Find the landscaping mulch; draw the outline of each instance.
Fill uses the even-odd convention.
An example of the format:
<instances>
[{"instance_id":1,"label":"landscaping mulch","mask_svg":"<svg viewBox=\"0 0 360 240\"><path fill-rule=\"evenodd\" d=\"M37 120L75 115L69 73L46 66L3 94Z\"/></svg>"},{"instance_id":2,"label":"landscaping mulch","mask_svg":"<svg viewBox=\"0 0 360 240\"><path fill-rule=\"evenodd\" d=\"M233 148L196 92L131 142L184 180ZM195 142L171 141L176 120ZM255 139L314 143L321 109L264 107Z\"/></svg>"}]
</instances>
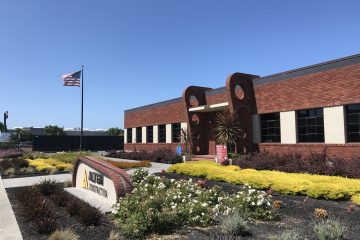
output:
<instances>
[{"instance_id":1,"label":"landscaping mulch","mask_svg":"<svg viewBox=\"0 0 360 240\"><path fill-rule=\"evenodd\" d=\"M272 195L274 200L278 200L282 202L279 211L281 220L277 221L265 222L258 221L249 223L250 236L233 238L222 238L216 235L216 226L215 228L192 230L185 235L183 239L195 240L206 239L270 239L275 236L279 235L286 230L296 230L305 239L314 239L313 228L315 224L316 220L313 216L314 208L322 208L328 211L329 215L329 218L339 220L347 226L346 239L349 240L360 240L360 207L352 204L350 201L335 201L314 199L303 196L292 196L279 194L275 192ZM234 193L245 188L243 186L231 184L223 182L210 181L206 180L205 187L209 187L217 185L221 187L223 191L230 193ZM159 173L157 175L175 179L183 179L187 180L191 178L195 181L204 179L179 174Z\"/></svg>"},{"instance_id":2,"label":"landscaping mulch","mask_svg":"<svg viewBox=\"0 0 360 240\"><path fill-rule=\"evenodd\" d=\"M70 228L76 232L80 237L80 239L85 240L108 239L109 235L111 231L114 227L110 220L108 216L104 215L101 226L93 226L87 227L81 224L78 220L76 216L71 216L66 212L65 208L58 207L54 204L55 211L57 216L60 229ZM48 239L48 236L43 234L39 234L35 229L29 222L21 212L21 207L20 203L16 200L16 194L24 188L22 187L18 188L10 188L6 189L7 194L13 209L18 224L22 235L24 240L43 240Z\"/></svg>"}]
</instances>

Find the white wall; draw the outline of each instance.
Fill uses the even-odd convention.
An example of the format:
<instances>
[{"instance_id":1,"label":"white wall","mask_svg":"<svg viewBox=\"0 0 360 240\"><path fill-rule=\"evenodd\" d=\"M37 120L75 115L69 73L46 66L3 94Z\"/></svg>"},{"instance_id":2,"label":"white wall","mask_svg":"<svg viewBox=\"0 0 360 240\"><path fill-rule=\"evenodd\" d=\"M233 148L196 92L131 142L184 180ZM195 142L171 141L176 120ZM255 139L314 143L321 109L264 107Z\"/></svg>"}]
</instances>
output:
<instances>
[{"instance_id":1,"label":"white wall","mask_svg":"<svg viewBox=\"0 0 360 240\"><path fill-rule=\"evenodd\" d=\"M172 141L172 124L166 124L166 143L171 143Z\"/></svg>"},{"instance_id":2,"label":"white wall","mask_svg":"<svg viewBox=\"0 0 360 240\"><path fill-rule=\"evenodd\" d=\"M127 143L127 129L124 129L124 143Z\"/></svg>"},{"instance_id":3,"label":"white wall","mask_svg":"<svg viewBox=\"0 0 360 240\"><path fill-rule=\"evenodd\" d=\"M294 111L289 111L287 112L280 112L280 123L281 139L281 143L288 144L295 144L297 141L296 121L296 112Z\"/></svg>"},{"instance_id":4,"label":"white wall","mask_svg":"<svg viewBox=\"0 0 360 240\"><path fill-rule=\"evenodd\" d=\"M261 132L260 119L260 115L252 115L253 135L253 143L260 143L261 141Z\"/></svg>"},{"instance_id":5,"label":"white wall","mask_svg":"<svg viewBox=\"0 0 360 240\"><path fill-rule=\"evenodd\" d=\"M181 129L184 129L184 131L187 131L187 124L188 123L185 122L181 123Z\"/></svg>"},{"instance_id":6,"label":"white wall","mask_svg":"<svg viewBox=\"0 0 360 240\"><path fill-rule=\"evenodd\" d=\"M136 143L136 128L132 128L132 143Z\"/></svg>"},{"instance_id":7,"label":"white wall","mask_svg":"<svg viewBox=\"0 0 360 240\"><path fill-rule=\"evenodd\" d=\"M142 143L146 143L146 127L142 127Z\"/></svg>"},{"instance_id":8,"label":"white wall","mask_svg":"<svg viewBox=\"0 0 360 240\"><path fill-rule=\"evenodd\" d=\"M345 131L345 126L344 107L342 106L336 106L334 107L327 107L323 109L324 115L324 125L325 143L338 144L343 144L346 142Z\"/></svg>"},{"instance_id":9,"label":"white wall","mask_svg":"<svg viewBox=\"0 0 360 240\"><path fill-rule=\"evenodd\" d=\"M154 125L153 128L153 143L158 143L158 125Z\"/></svg>"}]
</instances>

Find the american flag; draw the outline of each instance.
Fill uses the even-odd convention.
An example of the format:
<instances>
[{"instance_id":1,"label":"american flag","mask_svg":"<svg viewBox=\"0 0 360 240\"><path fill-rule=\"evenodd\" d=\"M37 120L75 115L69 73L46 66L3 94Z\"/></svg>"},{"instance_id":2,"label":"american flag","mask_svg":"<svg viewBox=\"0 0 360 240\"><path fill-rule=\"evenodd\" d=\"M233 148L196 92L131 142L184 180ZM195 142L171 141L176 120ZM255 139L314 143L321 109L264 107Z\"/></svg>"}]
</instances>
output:
<instances>
[{"instance_id":1,"label":"american flag","mask_svg":"<svg viewBox=\"0 0 360 240\"><path fill-rule=\"evenodd\" d=\"M62 75L61 77L64 81L63 87L64 86L76 86L80 87L80 81L81 71L77 71L77 72Z\"/></svg>"}]
</instances>

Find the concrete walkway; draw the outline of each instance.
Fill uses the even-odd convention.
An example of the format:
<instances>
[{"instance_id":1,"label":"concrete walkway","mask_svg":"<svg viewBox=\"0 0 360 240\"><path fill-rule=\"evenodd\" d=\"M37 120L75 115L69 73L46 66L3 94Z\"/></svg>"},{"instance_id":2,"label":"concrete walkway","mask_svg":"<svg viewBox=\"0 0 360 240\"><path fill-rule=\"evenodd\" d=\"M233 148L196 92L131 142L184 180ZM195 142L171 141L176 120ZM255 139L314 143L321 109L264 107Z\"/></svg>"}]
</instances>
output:
<instances>
[{"instance_id":1,"label":"concrete walkway","mask_svg":"<svg viewBox=\"0 0 360 240\"><path fill-rule=\"evenodd\" d=\"M21 240L23 239L19 228L13 211L5 190L1 176L0 177L0 239L3 240Z\"/></svg>"},{"instance_id":2,"label":"concrete walkway","mask_svg":"<svg viewBox=\"0 0 360 240\"><path fill-rule=\"evenodd\" d=\"M2 181L5 188L9 188L18 187L28 186L36 184L45 179L48 179L55 180L58 182L68 182L72 181L72 175L70 174L56 174L54 175L39 176L33 177L15 178L3 179Z\"/></svg>"}]
</instances>

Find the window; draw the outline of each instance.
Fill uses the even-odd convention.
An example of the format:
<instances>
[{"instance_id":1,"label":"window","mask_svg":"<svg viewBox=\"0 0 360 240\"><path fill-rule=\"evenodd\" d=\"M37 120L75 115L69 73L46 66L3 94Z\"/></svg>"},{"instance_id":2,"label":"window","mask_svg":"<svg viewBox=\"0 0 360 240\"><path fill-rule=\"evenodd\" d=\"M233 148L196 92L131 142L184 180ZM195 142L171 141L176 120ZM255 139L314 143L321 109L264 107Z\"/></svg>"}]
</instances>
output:
<instances>
[{"instance_id":1,"label":"window","mask_svg":"<svg viewBox=\"0 0 360 240\"><path fill-rule=\"evenodd\" d=\"M146 129L146 139L147 143L153 143L153 126L147 126Z\"/></svg>"},{"instance_id":2,"label":"window","mask_svg":"<svg viewBox=\"0 0 360 240\"><path fill-rule=\"evenodd\" d=\"M136 130L136 143L141 143L142 141L142 127L137 127Z\"/></svg>"},{"instance_id":3,"label":"window","mask_svg":"<svg viewBox=\"0 0 360 240\"><path fill-rule=\"evenodd\" d=\"M127 143L132 143L132 128L128 128L127 131Z\"/></svg>"},{"instance_id":4,"label":"window","mask_svg":"<svg viewBox=\"0 0 360 240\"><path fill-rule=\"evenodd\" d=\"M176 143L179 142L180 142L181 138L181 124L179 123L173 123L172 126L172 142Z\"/></svg>"},{"instance_id":5,"label":"window","mask_svg":"<svg viewBox=\"0 0 360 240\"><path fill-rule=\"evenodd\" d=\"M298 110L297 113L297 130L298 142L324 142L324 127L323 110L322 108L318 108L316 109Z\"/></svg>"},{"instance_id":6,"label":"window","mask_svg":"<svg viewBox=\"0 0 360 240\"><path fill-rule=\"evenodd\" d=\"M161 143L165 143L166 141L166 125L159 125L158 128L158 142Z\"/></svg>"},{"instance_id":7,"label":"window","mask_svg":"<svg viewBox=\"0 0 360 240\"><path fill-rule=\"evenodd\" d=\"M260 115L261 127L261 142L281 142L280 125L280 113L278 112L276 113L262 114Z\"/></svg>"},{"instance_id":8,"label":"window","mask_svg":"<svg viewBox=\"0 0 360 240\"><path fill-rule=\"evenodd\" d=\"M346 122L347 138L347 142L360 142L360 104L354 104L350 105L347 105L346 108Z\"/></svg>"}]
</instances>

